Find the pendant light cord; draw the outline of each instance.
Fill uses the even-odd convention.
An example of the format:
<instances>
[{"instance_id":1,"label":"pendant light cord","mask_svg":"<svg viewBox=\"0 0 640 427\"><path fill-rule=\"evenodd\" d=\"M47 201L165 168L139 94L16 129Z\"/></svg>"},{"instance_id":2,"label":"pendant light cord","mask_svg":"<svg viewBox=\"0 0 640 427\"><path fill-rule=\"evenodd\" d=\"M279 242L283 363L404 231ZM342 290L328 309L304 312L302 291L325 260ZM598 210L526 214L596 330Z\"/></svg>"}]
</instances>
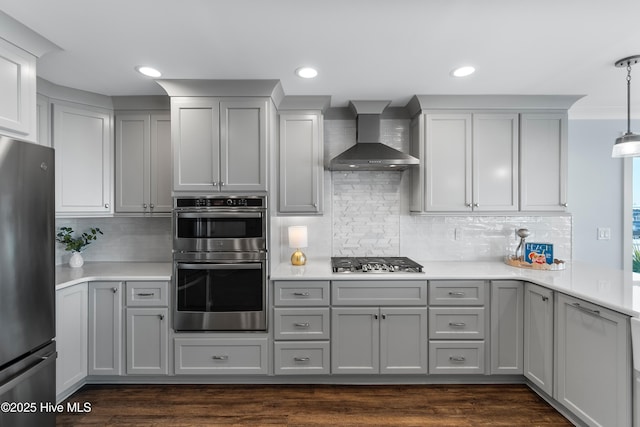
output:
<instances>
[{"instance_id":1,"label":"pendant light cord","mask_svg":"<svg viewBox=\"0 0 640 427\"><path fill-rule=\"evenodd\" d=\"M630 97L631 77L631 68L632 68L629 61L627 64L627 128L628 126L627 134L631 134L630 127L630 105L631 101Z\"/></svg>"}]
</instances>

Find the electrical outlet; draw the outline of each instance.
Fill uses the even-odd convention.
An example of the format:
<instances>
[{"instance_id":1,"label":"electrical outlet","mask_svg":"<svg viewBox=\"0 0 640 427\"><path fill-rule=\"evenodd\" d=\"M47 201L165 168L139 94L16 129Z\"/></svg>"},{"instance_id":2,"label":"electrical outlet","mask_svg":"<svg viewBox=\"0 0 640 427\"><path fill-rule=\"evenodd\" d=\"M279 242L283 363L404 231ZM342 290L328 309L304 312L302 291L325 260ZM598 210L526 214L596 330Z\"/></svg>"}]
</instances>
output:
<instances>
[{"instance_id":1,"label":"electrical outlet","mask_svg":"<svg viewBox=\"0 0 640 427\"><path fill-rule=\"evenodd\" d=\"M611 229L607 227L598 227L597 230L597 240L610 240L611 238Z\"/></svg>"},{"instance_id":2,"label":"electrical outlet","mask_svg":"<svg viewBox=\"0 0 640 427\"><path fill-rule=\"evenodd\" d=\"M461 228L455 228L454 231L454 239L457 241L462 240L463 233Z\"/></svg>"}]
</instances>

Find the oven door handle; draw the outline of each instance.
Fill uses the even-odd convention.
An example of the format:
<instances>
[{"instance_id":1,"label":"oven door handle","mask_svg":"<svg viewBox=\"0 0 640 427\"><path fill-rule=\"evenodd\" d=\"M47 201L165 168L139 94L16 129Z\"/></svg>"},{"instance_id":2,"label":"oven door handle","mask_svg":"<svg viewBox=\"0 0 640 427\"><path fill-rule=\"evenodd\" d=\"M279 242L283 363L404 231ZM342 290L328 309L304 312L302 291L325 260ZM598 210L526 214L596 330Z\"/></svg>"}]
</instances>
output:
<instances>
[{"instance_id":1,"label":"oven door handle","mask_svg":"<svg viewBox=\"0 0 640 427\"><path fill-rule=\"evenodd\" d=\"M208 212L176 212L177 218L197 219L201 218L210 219L214 219L218 218L222 219L233 218L262 218L263 214L259 212L227 212L229 213L221 212L216 213Z\"/></svg>"},{"instance_id":2,"label":"oven door handle","mask_svg":"<svg viewBox=\"0 0 640 427\"><path fill-rule=\"evenodd\" d=\"M262 269L262 264L258 263L244 263L228 264L192 263L193 264L187 263L177 263L177 269L193 270L255 270Z\"/></svg>"}]
</instances>

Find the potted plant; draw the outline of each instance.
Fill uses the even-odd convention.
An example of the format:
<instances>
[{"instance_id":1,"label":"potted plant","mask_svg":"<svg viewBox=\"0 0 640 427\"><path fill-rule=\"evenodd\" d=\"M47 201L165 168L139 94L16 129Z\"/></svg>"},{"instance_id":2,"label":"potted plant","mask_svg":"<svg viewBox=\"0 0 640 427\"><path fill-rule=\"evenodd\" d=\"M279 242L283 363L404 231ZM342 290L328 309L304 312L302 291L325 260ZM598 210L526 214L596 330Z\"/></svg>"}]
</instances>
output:
<instances>
[{"instance_id":1,"label":"potted plant","mask_svg":"<svg viewBox=\"0 0 640 427\"><path fill-rule=\"evenodd\" d=\"M72 267L80 267L83 265L84 261L81 255L82 250L93 241L97 239L98 234L103 234L99 228L90 228L88 232L83 232L79 237L73 237L74 231L72 227L61 227L59 232L56 235L56 241L65 245L65 250L72 252L72 255L68 264Z\"/></svg>"}]
</instances>

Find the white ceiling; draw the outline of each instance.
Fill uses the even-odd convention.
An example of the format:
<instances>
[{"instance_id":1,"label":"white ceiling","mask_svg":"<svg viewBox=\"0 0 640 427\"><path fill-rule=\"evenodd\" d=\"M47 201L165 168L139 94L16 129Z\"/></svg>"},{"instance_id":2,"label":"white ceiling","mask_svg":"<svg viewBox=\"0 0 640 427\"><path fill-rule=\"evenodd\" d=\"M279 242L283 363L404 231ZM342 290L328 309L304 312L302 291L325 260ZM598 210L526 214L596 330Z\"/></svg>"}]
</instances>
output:
<instances>
[{"instance_id":1,"label":"white ceiling","mask_svg":"<svg viewBox=\"0 0 640 427\"><path fill-rule=\"evenodd\" d=\"M558 94L587 95L573 106L571 114L625 117L626 111L626 71L613 66L615 60L640 53L639 0L120 0L98 1L76 0L0 0L0 9L62 48L38 59L38 76L57 84L107 95L165 94L155 82L138 74L133 67L146 63L161 70L165 79L280 79L286 95L331 95L333 107L341 107L352 99L390 99L393 106L404 106L413 94ZM632 96L634 117L640 115L640 65L636 66ZM478 71L468 79L451 78L451 69L464 64L473 64ZM295 68L308 64L320 70L318 78L306 81L294 75Z\"/></svg>"}]
</instances>

